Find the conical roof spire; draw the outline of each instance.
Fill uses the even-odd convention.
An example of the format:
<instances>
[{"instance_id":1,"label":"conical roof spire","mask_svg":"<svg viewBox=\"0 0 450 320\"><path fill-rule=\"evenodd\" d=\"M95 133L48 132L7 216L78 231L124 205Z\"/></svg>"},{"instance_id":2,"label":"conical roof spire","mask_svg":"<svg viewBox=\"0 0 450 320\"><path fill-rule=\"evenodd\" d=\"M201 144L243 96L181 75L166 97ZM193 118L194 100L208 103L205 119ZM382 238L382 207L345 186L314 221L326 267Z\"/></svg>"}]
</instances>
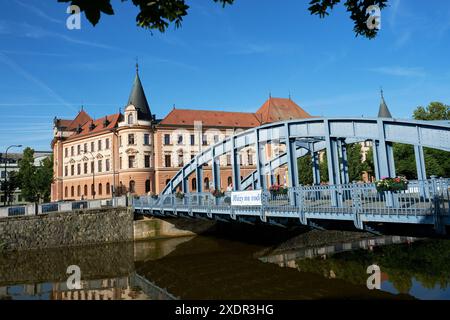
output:
<instances>
[{"instance_id":1,"label":"conical roof spire","mask_svg":"<svg viewBox=\"0 0 450 320\"><path fill-rule=\"evenodd\" d=\"M392 118L392 116L390 112L384 99L383 91L381 88L381 101L379 109L378 116L380 118Z\"/></svg>"},{"instance_id":2,"label":"conical roof spire","mask_svg":"<svg viewBox=\"0 0 450 320\"><path fill-rule=\"evenodd\" d=\"M152 116L149 105L146 98L140 79L139 74L138 64L136 62L136 74L132 88L127 105L131 105L131 104L135 106L138 112L138 118L144 120L151 120Z\"/></svg>"}]
</instances>

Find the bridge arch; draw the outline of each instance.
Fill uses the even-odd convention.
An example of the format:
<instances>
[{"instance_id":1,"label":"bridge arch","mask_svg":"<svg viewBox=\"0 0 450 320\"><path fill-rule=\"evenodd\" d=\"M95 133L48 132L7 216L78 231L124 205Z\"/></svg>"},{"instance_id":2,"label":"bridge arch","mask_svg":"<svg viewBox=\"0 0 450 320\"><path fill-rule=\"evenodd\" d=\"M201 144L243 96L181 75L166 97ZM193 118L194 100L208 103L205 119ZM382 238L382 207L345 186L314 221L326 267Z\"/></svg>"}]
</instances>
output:
<instances>
[{"instance_id":1,"label":"bridge arch","mask_svg":"<svg viewBox=\"0 0 450 320\"><path fill-rule=\"evenodd\" d=\"M188 192L188 175L195 174L197 184L197 192L203 191L202 178L203 168L206 164L211 163L212 169L212 185L217 186L217 182L220 178L220 164L217 160L221 155L231 154L232 177L234 190L242 190L242 185L238 150L250 146L256 146L255 161L256 169L252 179L256 189L267 189L265 177L266 172L284 161L288 168L288 182L290 187L295 187L298 183L297 158L311 151L327 150L328 172L330 184L339 184L349 182L341 162L346 162L346 143L371 140L373 144L375 174L377 178L395 176L395 166L393 154L392 143L400 143L413 145L415 151L418 179L426 179L426 173L424 161L423 146L446 151L450 151L450 121L423 121L380 118L311 118L285 121L268 124L239 133L215 144L197 155L185 165L175 175L167 184L162 194L174 193L180 185L183 192ZM262 150L267 143L276 140L285 145L286 153L271 161L267 161Z\"/></svg>"}]
</instances>

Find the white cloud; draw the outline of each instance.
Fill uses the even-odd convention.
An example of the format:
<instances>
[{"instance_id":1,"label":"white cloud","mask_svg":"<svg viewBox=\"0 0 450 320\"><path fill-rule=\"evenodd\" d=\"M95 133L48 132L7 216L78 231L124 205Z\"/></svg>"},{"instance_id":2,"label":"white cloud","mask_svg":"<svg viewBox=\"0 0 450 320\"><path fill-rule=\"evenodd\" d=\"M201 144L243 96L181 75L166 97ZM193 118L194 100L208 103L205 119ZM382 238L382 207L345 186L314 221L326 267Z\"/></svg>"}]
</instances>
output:
<instances>
[{"instance_id":1,"label":"white cloud","mask_svg":"<svg viewBox=\"0 0 450 320\"><path fill-rule=\"evenodd\" d=\"M372 68L368 70L370 71L383 74L392 76L409 77L423 77L427 74L426 73L424 69L420 67L410 67L390 66L386 66L384 67Z\"/></svg>"}]
</instances>

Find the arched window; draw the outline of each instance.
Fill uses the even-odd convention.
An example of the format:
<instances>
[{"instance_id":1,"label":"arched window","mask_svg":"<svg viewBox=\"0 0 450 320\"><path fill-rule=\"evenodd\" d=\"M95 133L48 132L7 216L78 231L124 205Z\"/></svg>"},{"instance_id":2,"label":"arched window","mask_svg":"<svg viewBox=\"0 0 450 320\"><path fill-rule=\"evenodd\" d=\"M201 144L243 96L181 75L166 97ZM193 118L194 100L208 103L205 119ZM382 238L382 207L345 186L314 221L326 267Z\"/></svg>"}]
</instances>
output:
<instances>
[{"instance_id":1,"label":"arched window","mask_svg":"<svg viewBox=\"0 0 450 320\"><path fill-rule=\"evenodd\" d=\"M65 196L67 199L68 195L68 188L66 185L65 190Z\"/></svg>"},{"instance_id":2,"label":"arched window","mask_svg":"<svg viewBox=\"0 0 450 320\"><path fill-rule=\"evenodd\" d=\"M71 186L71 197L74 197L74 186Z\"/></svg>"},{"instance_id":3,"label":"arched window","mask_svg":"<svg viewBox=\"0 0 450 320\"><path fill-rule=\"evenodd\" d=\"M109 195L110 193L110 185L109 181L106 185L106 194Z\"/></svg>"},{"instance_id":4,"label":"arched window","mask_svg":"<svg viewBox=\"0 0 450 320\"><path fill-rule=\"evenodd\" d=\"M230 175L227 180L227 184L228 186L232 185L232 178Z\"/></svg>"},{"instance_id":5,"label":"arched window","mask_svg":"<svg viewBox=\"0 0 450 320\"><path fill-rule=\"evenodd\" d=\"M133 124L134 122L134 118L132 113L131 112L128 116L128 124Z\"/></svg>"},{"instance_id":6,"label":"arched window","mask_svg":"<svg viewBox=\"0 0 450 320\"><path fill-rule=\"evenodd\" d=\"M84 185L84 196L87 197L88 193L88 189L87 185Z\"/></svg>"},{"instance_id":7,"label":"arched window","mask_svg":"<svg viewBox=\"0 0 450 320\"><path fill-rule=\"evenodd\" d=\"M130 193L134 193L135 191L135 182L134 180L130 180L129 185L129 191Z\"/></svg>"},{"instance_id":8,"label":"arched window","mask_svg":"<svg viewBox=\"0 0 450 320\"><path fill-rule=\"evenodd\" d=\"M100 183L98 186L98 191L99 195L102 195L102 190L103 192L102 188L102 184Z\"/></svg>"},{"instance_id":9,"label":"arched window","mask_svg":"<svg viewBox=\"0 0 450 320\"><path fill-rule=\"evenodd\" d=\"M193 178L191 184L192 182L191 189L192 191L196 191L197 186L197 182L196 178Z\"/></svg>"},{"instance_id":10,"label":"arched window","mask_svg":"<svg viewBox=\"0 0 450 320\"><path fill-rule=\"evenodd\" d=\"M170 183L170 179L167 179L165 182L166 186L167 185Z\"/></svg>"},{"instance_id":11,"label":"arched window","mask_svg":"<svg viewBox=\"0 0 450 320\"><path fill-rule=\"evenodd\" d=\"M91 195L94 196L95 196L95 188L94 184L91 184Z\"/></svg>"},{"instance_id":12,"label":"arched window","mask_svg":"<svg viewBox=\"0 0 450 320\"><path fill-rule=\"evenodd\" d=\"M280 176L278 173L277 178L277 184L280 185Z\"/></svg>"},{"instance_id":13,"label":"arched window","mask_svg":"<svg viewBox=\"0 0 450 320\"><path fill-rule=\"evenodd\" d=\"M77 196L80 197L81 195L81 187L79 184L77 187Z\"/></svg>"},{"instance_id":14,"label":"arched window","mask_svg":"<svg viewBox=\"0 0 450 320\"><path fill-rule=\"evenodd\" d=\"M148 178L145 182L145 191L146 193L150 192L150 181Z\"/></svg>"},{"instance_id":15,"label":"arched window","mask_svg":"<svg viewBox=\"0 0 450 320\"><path fill-rule=\"evenodd\" d=\"M205 190L209 190L209 179L207 176L204 180L204 186Z\"/></svg>"}]
</instances>

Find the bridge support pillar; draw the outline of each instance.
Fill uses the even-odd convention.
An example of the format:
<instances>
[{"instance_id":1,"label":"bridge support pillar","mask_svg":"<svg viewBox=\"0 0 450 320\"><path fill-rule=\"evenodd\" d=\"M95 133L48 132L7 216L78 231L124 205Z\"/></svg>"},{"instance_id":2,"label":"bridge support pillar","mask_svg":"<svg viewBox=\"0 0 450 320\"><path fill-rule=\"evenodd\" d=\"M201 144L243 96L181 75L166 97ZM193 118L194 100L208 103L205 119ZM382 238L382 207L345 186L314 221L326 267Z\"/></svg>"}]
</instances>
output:
<instances>
[{"instance_id":1,"label":"bridge support pillar","mask_svg":"<svg viewBox=\"0 0 450 320\"><path fill-rule=\"evenodd\" d=\"M426 191L424 180L426 180L426 169L424 156L423 147L419 145L415 145L414 148L416 166L418 182L419 182L419 188L420 196L423 197L427 197L429 196L427 190Z\"/></svg>"},{"instance_id":2,"label":"bridge support pillar","mask_svg":"<svg viewBox=\"0 0 450 320\"><path fill-rule=\"evenodd\" d=\"M312 166L313 174L313 184L316 185L320 185L320 176L319 157L319 153L314 151L314 146L313 144L311 151Z\"/></svg>"},{"instance_id":3,"label":"bridge support pillar","mask_svg":"<svg viewBox=\"0 0 450 320\"><path fill-rule=\"evenodd\" d=\"M197 192L202 192L203 186L202 182L203 180L203 168L197 164L196 167L196 188Z\"/></svg>"},{"instance_id":4,"label":"bridge support pillar","mask_svg":"<svg viewBox=\"0 0 450 320\"><path fill-rule=\"evenodd\" d=\"M240 168L239 153L237 149L236 151L235 144L235 139L236 138L232 137L230 138L231 142L231 159L232 175L233 191L239 191L241 187L240 188L241 183L240 174Z\"/></svg>"},{"instance_id":5,"label":"bridge support pillar","mask_svg":"<svg viewBox=\"0 0 450 320\"><path fill-rule=\"evenodd\" d=\"M189 192L188 187L188 180L185 173L185 169L183 167L182 172L182 180L181 185L182 191L183 193L187 193Z\"/></svg>"},{"instance_id":6,"label":"bridge support pillar","mask_svg":"<svg viewBox=\"0 0 450 320\"><path fill-rule=\"evenodd\" d=\"M220 172L220 158L216 157L213 157L212 162L212 177L214 190L219 190L221 189Z\"/></svg>"},{"instance_id":7,"label":"bridge support pillar","mask_svg":"<svg viewBox=\"0 0 450 320\"><path fill-rule=\"evenodd\" d=\"M298 166L296 154L296 147L295 138L293 139L290 138L289 124L286 123L285 126L286 148L287 161L288 169L288 187L292 188L296 188L299 184L298 171ZM296 192L290 192L290 201L291 205L295 206L299 205Z\"/></svg>"},{"instance_id":8,"label":"bridge support pillar","mask_svg":"<svg viewBox=\"0 0 450 320\"><path fill-rule=\"evenodd\" d=\"M384 141L373 140L373 151L375 175L377 180L378 180L384 177L394 177L396 176L394 159L393 154L393 149L392 144Z\"/></svg>"},{"instance_id":9,"label":"bridge support pillar","mask_svg":"<svg viewBox=\"0 0 450 320\"><path fill-rule=\"evenodd\" d=\"M257 189L263 190L267 189L267 184L266 177L264 174L265 155L264 150L264 145L259 143L259 129L255 129L255 138L256 158L256 162L258 177L257 185Z\"/></svg>"},{"instance_id":10,"label":"bridge support pillar","mask_svg":"<svg viewBox=\"0 0 450 320\"><path fill-rule=\"evenodd\" d=\"M340 169L339 160L338 144L336 139L330 137L329 126L328 121L325 121L327 130L325 138L326 140L327 160L328 164L329 184L336 187L341 184L341 176L339 170ZM337 207L342 205L342 197L337 191L337 189L333 190L330 190L331 196L331 201L332 205Z\"/></svg>"},{"instance_id":11,"label":"bridge support pillar","mask_svg":"<svg viewBox=\"0 0 450 320\"><path fill-rule=\"evenodd\" d=\"M347 153L347 147L344 140L338 140L338 144L339 156L341 160L340 164L341 182L341 183L346 184L350 183L349 178L348 164Z\"/></svg>"}]
</instances>

